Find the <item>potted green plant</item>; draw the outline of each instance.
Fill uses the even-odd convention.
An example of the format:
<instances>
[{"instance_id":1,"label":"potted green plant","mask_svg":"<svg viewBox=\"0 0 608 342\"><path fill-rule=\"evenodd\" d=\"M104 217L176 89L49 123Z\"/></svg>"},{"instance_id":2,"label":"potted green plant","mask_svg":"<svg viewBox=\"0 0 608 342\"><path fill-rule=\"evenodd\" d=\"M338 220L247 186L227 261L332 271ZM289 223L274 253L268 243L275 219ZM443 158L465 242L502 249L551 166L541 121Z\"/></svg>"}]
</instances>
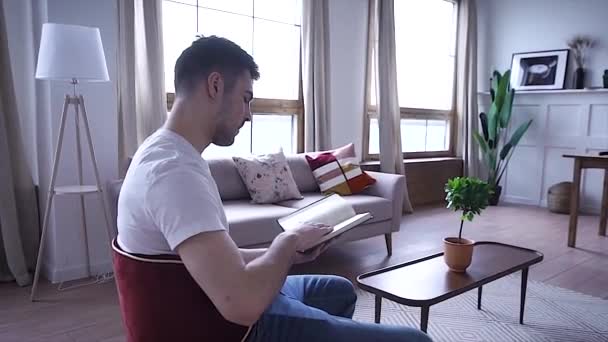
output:
<instances>
[{"instance_id":1,"label":"potted green plant","mask_svg":"<svg viewBox=\"0 0 608 342\"><path fill-rule=\"evenodd\" d=\"M515 148L532 123L532 120L526 121L514 130L510 130L512 133L510 138L506 137L506 132L509 128L515 91L510 85L510 79L511 71L507 70L502 76L499 71L494 71L491 84L491 89L490 93L492 102L489 110L487 114L482 112L479 116L481 124L482 134L478 132L473 132L474 138L480 146L483 156L483 160L488 172L487 182L492 187L493 195L490 199L490 205L497 205L499 200L502 189L500 183L502 177Z\"/></svg>"},{"instance_id":2,"label":"potted green plant","mask_svg":"<svg viewBox=\"0 0 608 342\"><path fill-rule=\"evenodd\" d=\"M488 202L493 191L489 184L477 178L469 177L458 177L449 179L445 187L447 208L456 211L462 211L460 227L458 237L448 237L444 239L444 259L450 270L456 272L465 272L466 268L471 264L474 241L469 239L462 238L462 231L465 220L472 221L475 215L480 215L482 211L488 206Z\"/></svg>"}]
</instances>

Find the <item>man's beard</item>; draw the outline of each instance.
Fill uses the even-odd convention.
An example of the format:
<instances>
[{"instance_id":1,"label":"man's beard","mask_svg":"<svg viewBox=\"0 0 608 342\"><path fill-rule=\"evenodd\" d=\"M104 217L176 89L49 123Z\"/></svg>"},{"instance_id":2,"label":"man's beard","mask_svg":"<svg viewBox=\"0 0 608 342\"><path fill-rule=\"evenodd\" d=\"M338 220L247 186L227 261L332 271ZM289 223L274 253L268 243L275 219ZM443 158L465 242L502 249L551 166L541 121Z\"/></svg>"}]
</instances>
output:
<instances>
[{"instance_id":1,"label":"man's beard","mask_svg":"<svg viewBox=\"0 0 608 342\"><path fill-rule=\"evenodd\" d=\"M222 146L229 146L233 144L235 139L236 135L231 132L230 131L227 127L223 126L216 130L214 137L213 135L213 137L212 141L215 145Z\"/></svg>"},{"instance_id":2,"label":"man's beard","mask_svg":"<svg viewBox=\"0 0 608 342\"><path fill-rule=\"evenodd\" d=\"M218 114L216 128L212 141L215 145L220 146L229 146L233 144L236 136L238 133L238 129L236 133L230 128L226 119L229 117L231 112L229 104L225 100L221 106Z\"/></svg>"}]
</instances>

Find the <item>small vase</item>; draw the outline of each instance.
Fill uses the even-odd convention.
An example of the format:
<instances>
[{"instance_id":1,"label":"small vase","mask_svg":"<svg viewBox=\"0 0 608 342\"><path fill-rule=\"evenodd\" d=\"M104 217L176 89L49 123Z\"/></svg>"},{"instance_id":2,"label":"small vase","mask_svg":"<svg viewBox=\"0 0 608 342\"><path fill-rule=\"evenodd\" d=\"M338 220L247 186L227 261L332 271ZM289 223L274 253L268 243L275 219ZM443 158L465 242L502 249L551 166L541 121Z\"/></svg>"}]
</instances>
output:
<instances>
[{"instance_id":1,"label":"small vase","mask_svg":"<svg viewBox=\"0 0 608 342\"><path fill-rule=\"evenodd\" d=\"M608 69L604 71L603 78L603 87L607 89L608 89Z\"/></svg>"},{"instance_id":2,"label":"small vase","mask_svg":"<svg viewBox=\"0 0 608 342\"><path fill-rule=\"evenodd\" d=\"M489 204L493 206L494 206L498 205L501 194L502 188L501 186L497 186L492 190L494 191L490 198L489 199Z\"/></svg>"},{"instance_id":3,"label":"small vase","mask_svg":"<svg viewBox=\"0 0 608 342\"><path fill-rule=\"evenodd\" d=\"M575 90L576 89L583 89L585 85L585 69L583 68L577 68L575 71L574 76L574 80L573 81Z\"/></svg>"}]
</instances>

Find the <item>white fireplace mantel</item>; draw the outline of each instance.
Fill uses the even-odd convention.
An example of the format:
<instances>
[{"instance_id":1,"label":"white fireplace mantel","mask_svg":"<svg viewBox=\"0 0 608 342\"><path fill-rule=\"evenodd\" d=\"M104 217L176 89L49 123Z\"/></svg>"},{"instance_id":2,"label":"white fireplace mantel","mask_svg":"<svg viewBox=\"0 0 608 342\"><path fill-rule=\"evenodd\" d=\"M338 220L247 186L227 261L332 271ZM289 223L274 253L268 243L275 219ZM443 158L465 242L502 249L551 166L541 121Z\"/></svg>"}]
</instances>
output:
<instances>
[{"instance_id":1,"label":"white fireplace mantel","mask_svg":"<svg viewBox=\"0 0 608 342\"><path fill-rule=\"evenodd\" d=\"M573 165L572 159L563 158L562 155L568 153L596 153L603 150L608 150L608 89L567 89L565 90L531 91L517 91L515 98L509 132L527 120L533 119L533 123L517 147L503 179L503 200L507 202L547 206L547 192L550 186L562 181L572 181ZM589 212L599 213L603 173L599 170L585 170L582 181L582 210ZM479 111L483 112L489 109L491 100L488 92L478 92Z\"/></svg>"}]
</instances>

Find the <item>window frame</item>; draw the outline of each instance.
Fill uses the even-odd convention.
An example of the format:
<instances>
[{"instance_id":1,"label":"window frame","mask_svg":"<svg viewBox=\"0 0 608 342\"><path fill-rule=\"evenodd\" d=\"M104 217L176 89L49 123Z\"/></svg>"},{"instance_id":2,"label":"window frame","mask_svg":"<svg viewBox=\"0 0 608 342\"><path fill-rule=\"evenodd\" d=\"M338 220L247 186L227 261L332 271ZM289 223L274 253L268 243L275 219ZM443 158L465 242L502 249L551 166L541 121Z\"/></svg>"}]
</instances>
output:
<instances>
[{"instance_id":1,"label":"window frame","mask_svg":"<svg viewBox=\"0 0 608 342\"><path fill-rule=\"evenodd\" d=\"M295 139L296 146L295 153L304 153L304 107L303 92L302 69L302 35L300 34L299 44L300 54L299 52L298 89L298 99L292 100L264 98L260 98L254 97L250 104L252 116L257 115L281 115L295 117L297 128ZM167 106L167 112L170 112L175 100L175 92L166 92ZM197 11L200 6L196 5L188 5L193 7ZM250 145L250 154L253 146L253 136ZM301 23L299 27L301 31ZM172 1L170 0L162 0L165 1Z\"/></svg>"},{"instance_id":2,"label":"window frame","mask_svg":"<svg viewBox=\"0 0 608 342\"><path fill-rule=\"evenodd\" d=\"M459 27L458 16L458 8L459 4L458 0L443 0L454 4L455 8L454 14L455 18L455 36L454 67L452 108L447 110L428 109L420 108L400 107L400 120L407 119L432 120L448 120L447 130L449 131L449 146L448 150L436 151L402 152L403 159L454 157L456 154L456 140L457 124L456 107L457 63L458 31ZM366 111L363 121L363 159L367 161L379 161L380 153L369 153L370 131L370 127L371 119L378 119L377 105L371 105L371 63L373 63L373 58L371 46L371 41L368 42L367 64L367 68L365 80L366 88Z\"/></svg>"}]
</instances>

